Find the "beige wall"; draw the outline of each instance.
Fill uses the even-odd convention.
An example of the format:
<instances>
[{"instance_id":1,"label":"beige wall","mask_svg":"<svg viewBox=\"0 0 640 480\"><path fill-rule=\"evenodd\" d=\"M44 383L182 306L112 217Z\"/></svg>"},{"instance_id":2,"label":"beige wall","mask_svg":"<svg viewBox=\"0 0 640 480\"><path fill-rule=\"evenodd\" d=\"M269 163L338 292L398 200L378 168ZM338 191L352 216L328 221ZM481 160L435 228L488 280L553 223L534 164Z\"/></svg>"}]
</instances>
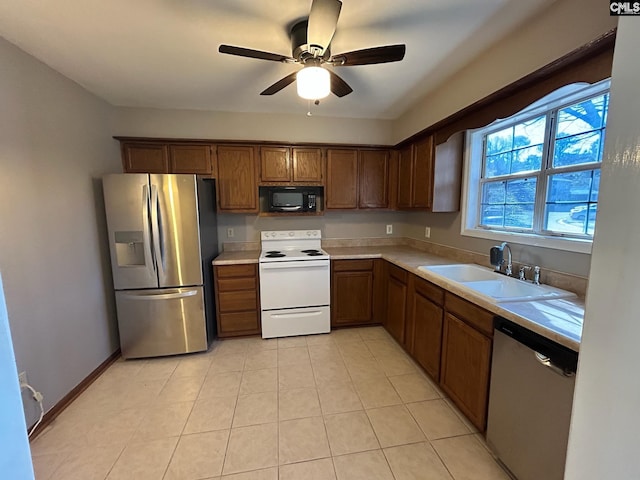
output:
<instances>
[{"instance_id":1,"label":"beige wall","mask_svg":"<svg viewBox=\"0 0 640 480\"><path fill-rule=\"evenodd\" d=\"M419 101L410 109L392 123L392 142L396 143L450 115L559 58L605 33L617 25L616 17L610 17L607 8L600 0L557 0L532 20L521 26L478 56L464 68L443 82L440 86Z\"/></svg>"},{"instance_id":2,"label":"beige wall","mask_svg":"<svg viewBox=\"0 0 640 480\"><path fill-rule=\"evenodd\" d=\"M260 242L260 231L267 230L318 229L322 230L323 239L398 237L407 235L407 214L401 212L377 211L355 211L335 212L331 211L317 217L260 217L256 215L227 214L218 216L218 238L221 245L227 242ZM385 227L389 224L393 225L393 234L387 236ZM234 238L229 238L226 232L231 227L234 231Z\"/></svg>"},{"instance_id":3,"label":"beige wall","mask_svg":"<svg viewBox=\"0 0 640 480\"><path fill-rule=\"evenodd\" d=\"M152 137L187 138L272 141L292 142L342 143L388 145L391 137L391 122L387 120L377 120L323 117L315 115L308 118L303 110L298 114L239 113L187 110L169 110L134 108L116 108L114 135Z\"/></svg>"},{"instance_id":4,"label":"beige wall","mask_svg":"<svg viewBox=\"0 0 640 480\"><path fill-rule=\"evenodd\" d=\"M44 395L44 405L48 410L111 354L117 347L116 327L101 193L99 177L106 172L117 172L121 169L117 142L110 138L111 107L74 83L0 38L0 97L0 170L0 270L2 274L18 369L26 372L29 382ZM30 424L36 420L36 403L27 399L27 420Z\"/></svg>"},{"instance_id":5,"label":"beige wall","mask_svg":"<svg viewBox=\"0 0 640 480\"><path fill-rule=\"evenodd\" d=\"M547 10L506 37L478 56L469 64L420 101L411 109L393 122L392 140L397 142L411 135L509 84L598 37L616 26L616 17L610 17L605 6L598 0L558 0L550 5ZM465 237L460 234L461 214L428 214L424 213L409 216L408 236L424 239L424 226L431 226L431 241L442 244L484 253L497 242L477 238ZM537 264L542 267L583 276L588 276L590 255L542 248L514 245L514 256L523 262Z\"/></svg>"}]
</instances>

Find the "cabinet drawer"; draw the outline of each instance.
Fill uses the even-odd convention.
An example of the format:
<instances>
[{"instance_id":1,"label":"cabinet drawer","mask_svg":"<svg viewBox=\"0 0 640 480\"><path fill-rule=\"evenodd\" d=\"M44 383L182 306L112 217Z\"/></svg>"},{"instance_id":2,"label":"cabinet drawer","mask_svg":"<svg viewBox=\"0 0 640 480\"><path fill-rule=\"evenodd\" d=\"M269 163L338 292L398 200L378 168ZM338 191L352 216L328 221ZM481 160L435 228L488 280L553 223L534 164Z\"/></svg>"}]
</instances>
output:
<instances>
[{"instance_id":1,"label":"cabinet drawer","mask_svg":"<svg viewBox=\"0 0 640 480\"><path fill-rule=\"evenodd\" d=\"M445 309L449 312L464 320L467 323L491 338L493 337L493 314L467 301L447 292L445 296Z\"/></svg>"},{"instance_id":2,"label":"cabinet drawer","mask_svg":"<svg viewBox=\"0 0 640 480\"><path fill-rule=\"evenodd\" d=\"M373 270L373 260L337 260L333 262L333 271L369 271Z\"/></svg>"},{"instance_id":3,"label":"cabinet drawer","mask_svg":"<svg viewBox=\"0 0 640 480\"><path fill-rule=\"evenodd\" d=\"M390 263L387 264L388 272L389 276L392 277L405 284L407 283L407 278L408 274L407 271Z\"/></svg>"},{"instance_id":4,"label":"cabinet drawer","mask_svg":"<svg viewBox=\"0 0 640 480\"><path fill-rule=\"evenodd\" d=\"M258 312L254 311L249 312L229 313L219 315L219 336L225 336L258 333L260 332L260 328Z\"/></svg>"},{"instance_id":5,"label":"cabinet drawer","mask_svg":"<svg viewBox=\"0 0 640 480\"><path fill-rule=\"evenodd\" d=\"M219 310L221 313L230 312L235 312L253 310L257 310L257 293L255 290L251 291L247 290L248 291L226 292L219 292Z\"/></svg>"},{"instance_id":6,"label":"cabinet drawer","mask_svg":"<svg viewBox=\"0 0 640 480\"><path fill-rule=\"evenodd\" d=\"M252 277L223 278L218 279L218 288L219 292L226 292L248 290L257 290L257 284L256 279L253 275Z\"/></svg>"},{"instance_id":7,"label":"cabinet drawer","mask_svg":"<svg viewBox=\"0 0 640 480\"><path fill-rule=\"evenodd\" d=\"M218 278L241 277L251 277L256 275L256 264L237 264L239 265L217 266L216 269L216 274Z\"/></svg>"},{"instance_id":8,"label":"cabinet drawer","mask_svg":"<svg viewBox=\"0 0 640 480\"><path fill-rule=\"evenodd\" d=\"M428 281L421 278L415 275L415 285L414 287L416 291L434 303L438 305L442 306L444 302L444 290Z\"/></svg>"}]
</instances>

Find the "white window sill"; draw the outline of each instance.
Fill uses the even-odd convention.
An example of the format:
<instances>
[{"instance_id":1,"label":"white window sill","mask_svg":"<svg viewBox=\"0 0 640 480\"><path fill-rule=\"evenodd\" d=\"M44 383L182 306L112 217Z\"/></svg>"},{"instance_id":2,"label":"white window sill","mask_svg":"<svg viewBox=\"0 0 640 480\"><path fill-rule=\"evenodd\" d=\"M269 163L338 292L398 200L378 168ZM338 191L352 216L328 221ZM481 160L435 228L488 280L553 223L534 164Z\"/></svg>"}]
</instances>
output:
<instances>
[{"instance_id":1,"label":"white window sill","mask_svg":"<svg viewBox=\"0 0 640 480\"><path fill-rule=\"evenodd\" d=\"M592 244L592 240L573 239L558 237L552 237L535 234L528 234L517 232L500 231L481 229L467 229L462 230L461 235L466 236L494 240L502 242L506 241L510 243L526 245L582 253L591 254Z\"/></svg>"}]
</instances>

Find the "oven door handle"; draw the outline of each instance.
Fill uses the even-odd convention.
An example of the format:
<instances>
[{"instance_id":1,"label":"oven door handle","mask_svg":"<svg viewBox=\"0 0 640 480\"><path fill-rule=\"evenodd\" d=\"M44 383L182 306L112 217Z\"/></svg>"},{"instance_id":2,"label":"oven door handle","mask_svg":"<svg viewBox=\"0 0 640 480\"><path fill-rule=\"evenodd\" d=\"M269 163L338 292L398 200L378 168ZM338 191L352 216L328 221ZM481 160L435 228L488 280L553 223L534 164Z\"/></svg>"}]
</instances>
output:
<instances>
[{"instance_id":1,"label":"oven door handle","mask_svg":"<svg viewBox=\"0 0 640 480\"><path fill-rule=\"evenodd\" d=\"M307 317L318 316L323 314L323 310L315 310L313 311L303 312L283 313L271 314L270 316L273 318L278 318L297 317L295 318Z\"/></svg>"},{"instance_id":2,"label":"oven door handle","mask_svg":"<svg viewBox=\"0 0 640 480\"><path fill-rule=\"evenodd\" d=\"M324 268L328 269L330 264L328 260L317 261L311 260L302 260L298 261L290 261L272 262L260 263L260 270L282 269L305 268L305 269L312 268Z\"/></svg>"}]
</instances>

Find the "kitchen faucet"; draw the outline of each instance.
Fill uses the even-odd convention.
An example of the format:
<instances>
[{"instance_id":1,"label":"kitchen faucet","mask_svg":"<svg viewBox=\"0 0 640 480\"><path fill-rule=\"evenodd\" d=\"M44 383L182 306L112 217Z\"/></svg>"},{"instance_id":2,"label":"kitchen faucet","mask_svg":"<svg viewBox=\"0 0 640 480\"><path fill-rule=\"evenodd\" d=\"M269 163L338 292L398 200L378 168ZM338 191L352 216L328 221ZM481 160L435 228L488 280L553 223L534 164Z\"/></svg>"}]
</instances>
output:
<instances>
[{"instance_id":1,"label":"kitchen faucet","mask_svg":"<svg viewBox=\"0 0 640 480\"><path fill-rule=\"evenodd\" d=\"M512 256L511 249L507 242L503 242L500 246L493 247L490 252L491 262L495 267L496 272L500 272L501 265L505 263L503 256L504 249L507 248L508 250L508 256L507 265L504 273L508 276L512 276Z\"/></svg>"}]
</instances>

